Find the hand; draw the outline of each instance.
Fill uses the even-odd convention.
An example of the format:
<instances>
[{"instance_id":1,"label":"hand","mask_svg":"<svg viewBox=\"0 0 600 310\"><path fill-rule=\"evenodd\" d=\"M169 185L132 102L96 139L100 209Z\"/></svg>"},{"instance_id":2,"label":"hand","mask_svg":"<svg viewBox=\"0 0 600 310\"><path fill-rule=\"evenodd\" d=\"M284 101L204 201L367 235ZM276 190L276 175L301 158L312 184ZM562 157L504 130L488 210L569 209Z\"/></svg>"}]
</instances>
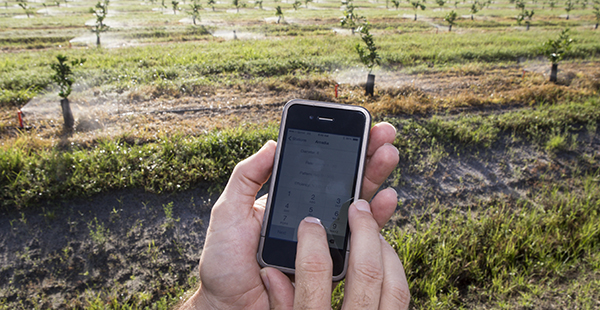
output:
<instances>
[{"instance_id":1,"label":"hand","mask_svg":"<svg viewBox=\"0 0 600 310\"><path fill-rule=\"evenodd\" d=\"M352 235L350 249L349 265L346 280L342 309L354 308L367 309L408 309L410 298L409 288L403 267L397 254L379 233L381 228L374 217L368 202L360 199L349 207L349 222ZM277 269L267 267L260 271L269 296L271 309L281 310L286 309L329 309L331 305L331 277L333 268L325 230L317 218L307 217L300 224L298 230L298 244L296 262L295 285L292 284L289 278ZM391 204L396 202L382 198Z\"/></svg>"},{"instance_id":2,"label":"hand","mask_svg":"<svg viewBox=\"0 0 600 310\"><path fill-rule=\"evenodd\" d=\"M183 305L182 309L221 309L225 308L262 309L269 309L269 297L261 279L259 266L256 259L266 197L255 200L256 194L269 177L271 173L276 146L275 142L269 141L255 154L237 165L224 191L212 209L210 222L200 262L200 287L192 297ZM361 198L370 200L398 163L398 150L390 144L395 138L395 128L387 123L380 123L372 127L367 154L367 161L362 187ZM379 228L383 226L395 210L397 199L394 191L390 189L380 192L371 204L373 217ZM328 280L331 285L331 272ZM388 202L394 199L393 205Z\"/></svg>"}]
</instances>

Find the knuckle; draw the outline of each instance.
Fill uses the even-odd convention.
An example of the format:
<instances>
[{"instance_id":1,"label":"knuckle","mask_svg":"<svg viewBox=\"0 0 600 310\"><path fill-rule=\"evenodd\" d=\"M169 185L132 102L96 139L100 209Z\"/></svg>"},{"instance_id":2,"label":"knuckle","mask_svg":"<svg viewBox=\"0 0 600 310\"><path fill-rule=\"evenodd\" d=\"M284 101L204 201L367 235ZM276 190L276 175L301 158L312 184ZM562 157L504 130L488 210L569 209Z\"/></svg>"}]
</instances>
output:
<instances>
[{"instance_id":1,"label":"knuckle","mask_svg":"<svg viewBox=\"0 0 600 310\"><path fill-rule=\"evenodd\" d=\"M395 282L391 282L384 285L386 292L385 296L382 296L382 298L388 299L391 303L395 305L394 309L407 309L410 302L411 296L410 292L407 287Z\"/></svg>"},{"instance_id":2,"label":"knuckle","mask_svg":"<svg viewBox=\"0 0 600 310\"><path fill-rule=\"evenodd\" d=\"M356 264L355 272L356 282L363 283L367 285L374 285L378 284L381 285L383 281L383 270L381 265L374 262L367 262L361 263Z\"/></svg>"},{"instance_id":3,"label":"knuckle","mask_svg":"<svg viewBox=\"0 0 600 310\"><path fill-rule=\"evenodd\" d=\"M332 268L332 264L331 259L324 257L320 255L309 255L300 259L296 268L300 270L305 273L312 274L331 273Z\"/></svg>"}]
</instances>

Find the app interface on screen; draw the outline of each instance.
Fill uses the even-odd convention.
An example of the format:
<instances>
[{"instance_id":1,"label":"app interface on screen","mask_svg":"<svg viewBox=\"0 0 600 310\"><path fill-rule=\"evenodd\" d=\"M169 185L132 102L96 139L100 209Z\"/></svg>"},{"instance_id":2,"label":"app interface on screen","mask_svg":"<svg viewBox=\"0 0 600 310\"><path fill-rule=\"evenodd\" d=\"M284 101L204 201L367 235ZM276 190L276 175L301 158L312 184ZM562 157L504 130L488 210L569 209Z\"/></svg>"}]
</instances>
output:
<instances>
[{"instance_id":1,"label":"app interface on screen","mask_svg":"<svg viewBox=\"0 0 600 310\"><path fill-rule=\"evenodd\" d=\"M327 231L330 247L339 249L343 248L347 223L347 210L353 199L352 194L357 163L360 147L360 138L356 137L301 130L293 129L288 129L286 137L287 141L280 164L281 170L272 209L272 223L268 237L293 241L297 241L297 229L301 220L307 216L312 216L320 219Z\"/></svg>"}]
</instances>

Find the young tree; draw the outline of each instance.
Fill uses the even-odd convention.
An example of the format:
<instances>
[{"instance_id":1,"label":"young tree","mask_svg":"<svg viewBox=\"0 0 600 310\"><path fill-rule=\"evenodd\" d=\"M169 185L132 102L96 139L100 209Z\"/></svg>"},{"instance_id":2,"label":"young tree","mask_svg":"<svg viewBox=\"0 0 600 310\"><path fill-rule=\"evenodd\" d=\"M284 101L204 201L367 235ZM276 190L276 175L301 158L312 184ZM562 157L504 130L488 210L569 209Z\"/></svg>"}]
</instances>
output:
<instances>
[{"instance_id":1,"label":"young tree","mask_svg":"<svg viewBox=\"0 0 600 310\"><path fill-rule=\"evenodd\" d=\"M525 20L526 26L526 30L530 30L530 24L534 13L533 9L529 11L525 9L525 2L521 0L518 0L516 4L516 8L521 10L521 11L517 16L517 22L519 25Z\"/></svg>"},{"instance_id":2,"label":"young tree","mask_svg":"<svg viewBox=\"0 0 600 310\"><path fill-rule=\"evenodd\" d=\"M368 78L365 91L366 89L365 95L369 95L373 96L374 90L374 77L371 73L374 66L380 64L381 59L377 52L377 48L374 43L373 37L370 33L369 29L371 25L367 22L361 26L357 29L361 36L361 38L366 47L362 46L359 42L355 47L357 52L362 63L369 69Z\"/></svg>"},{"instance_id":3,"label":"young tree","mask_svg":"<svg viewBox=\"0 0 600 310\"><path fill-rule=\"evenodd\" d=\"M471 14L471 19L473 22L474 18L474 14L475 14L480 11L481 7L479 3L480 2L475 1L471 6L470 10Z\"/></svg>"},{"instance_id":4,"label":"young tree","mask_svg":"<svg viewBox=\"0 0 600 310\"><path fill-rule=\"evenodd\" d=\"M295 10L296 10L301 6L302 2L299 0L295 0L295 1L292 5L294 9Z\"/></svg>"},{"instance_id":5,"label":"young tree","mask_svg":"<svg viewBox=\"0 0 600 310\"><path fill-rule=\"evenodd\" d=\"M354 33L356 28L360 22L364 20L364 17L359 15L354 12L355 8L352 0L348 0L346 1L342 1L342 4L346 6L346 8L344 12L344 16L342 18L340 22L341 26L345 28L350 28L352 32L353 35Z\"/></svg>"},{"instance_id":6,"label":"young tree","mask_svg":"<svg viewBox=\"0 0 600 310\"><path fill-rule=\"evenodd\" d=\"M424 6L425 1L421 2L421 0L413 0L415 1L411 1L411 6L412 4L415 14L414 21L418 20L417 19L417 11L420 7L421 10L425 10L426 8L425 4Z\"/></svg>"},{"instance_id":7,"label":"young tree","mask_svg":"<svg viewBox=\"0 0 600 310\"><path fill-rule=\"evenodd\" d=\"M246 4L241 1L243 0L233 0L233 2L232 2L234 7L236 8L237 12L238 13L239 13L239 9L246 6Z\"/></svg>"},{"instance_id":8,"label":"young tree","mask_svg":"<svg viewBox=\"0 0 600 310\"><path fill-rule=\"evenodd\" d=\"M391 0L393 5L396 9L397 11L398 9L400 4L400 0Z\"/></svg>"},{"instance_id":9,"label":"young tree","mask_svg":"<svg viewBox=\"0 0 600 310\"><path fill-rule=\"evenodd\" d=\"M58 63L49 64L55 73L51 78L59 85L59 92L58 94L61 98L61 106L63 114L64 124L64 128L69 131L72 130L74 123L74 119L70 108L70 104L68 98L72 90L72 85L74 82L72 67L83 64L86 60L84 59L76 59L68 63L68 57L60 54L57 57Z\"/></svg>"},{"instance_id":10,"label":"young tree","mask_svg":"<svg viewBox=\"0 0 600 310\"><path fill-rule=\"evenodd\" d=\"M444 19L445 21L449 23L449 32L451 32L452 27L454 24L457 17L457 15L456 11L453 10L447 14Z\"/></svg>"},{"instance_id":11,"label":"young tree","mask_svg":"<svg viewBox=\"0 0 600 310\"><path fill-rule=\"evenodd\" d=\"M567 29L563 30L559 36L556 40L549 39L548 41L544 43L541 49L543 54L551 61L552 65L551 69L550 82L556 82L557 80L558 63L563 59L565 54L570 50L571 46L574 42L574 40L570 38L568 27Z\"/></svg>"},{"instance_id":12,"label":"young tree","mask_svg":"<svg viewBox=\"0 0 600 310\"><path fill-rule=\"evenodd\" d=\"M313 0L304 0L305 7L308 8L308 4L309 2L313 2Z\"/></svg>"},{"instance_id":13,"label":"young tree","mask_svg":"<svg viewBox=\"0 0 600 310\"><path fill-rule=\"evenodd\" d=\"M104 32L108 31L109 27L108 25L104 24L105 17L106 19L109 2L109 0L102 1L98 1L95 7L90 9L90 13L95 14L96 20L94 26L92 26L91 31L96 34L96 44L98 47L101 45L100 34Z\"/></svg>"},{"instance_id":14,"label":"young tree","mask_svg":"<svg viewBox=\"0 0 600 310\"><path fill-rule=\"evenodd\" d=\"M436 2L440 8L441 10L442 8L446 3L446 1L444 0L436 0Z\"/></svg>"},{"instance_id":15,"label":"young tree","mask_svg":"<svg viewBox=\"0 0 600 310\"><path fill-rule=\"evenodd\" d=\"M573 4L572 0L567 0L565 4L565 11L567 12L567 16L566 19L569 20L569 15L570 11L572 11L574 7L574 2Z\"/></svg>"},{"instance_id":16,"label":"young tree","mask_svg":"<svg viewBox=\"0 0 600 310\"><path fill-rule=\"evenodd\" d=\"M172 0L171 2L174 14L175 15L177 14L178 6L179 6L179 2L175 0Z\"/></svg>"},{"instance_id":17,"label":"young tree","mask_svg":"<svg viewBox=\"0 0 600 310\"><path fill-rule=\"evenodd\" d=\"M27 16L27 18L30 18L30 15L34 13L33 9L28 5L27 0L17 0L17 4L24 10Z\"/></svg>"},{"instance_id":18,"label":"young tree","mask_svg":"<svg viewBox=\"0 0 600 310\"><path fill-rule=\"evenodd\" d=\"M281 6L277 5L275 14L278 18L277 23L278 25L283 17L283 12Z\"/></svg>"},{"instance_id":19,"label":"young tree","mask_svg":"<svg viewBox=\"0 0 600 310\"><path fill-rule=\"evenodd\" d=\"M198 19L199 21L200 17L200 12L203 8L201 4L196 1L198 0L194 0L194 2L190 4L190 11L188 12L191 16L193 20L193 24L196 25L196 20Z\"/></svg>"},{"instance_id":20,"label":"young tree","mask_svg":"<svg viewBox=\"0 0 600 310\"><path fill-rule=\"evenodd\" d=\"M215 10L214 6L216 2L214 1L216 0L208 0L207 5L211 6L213 11L215 11Z\"/></svg>"},{"instance_id":21,"label":"young tree","mask_svg":"<svg viewBox=\"0 0 600 310\"><path fill-rule=\"evenodd\" d=\"M258 7L262 10L263 8L262 3L263 5L263 0L256 0L255 2L255 6L260 6Z\"/></svg>"}]
</instances>

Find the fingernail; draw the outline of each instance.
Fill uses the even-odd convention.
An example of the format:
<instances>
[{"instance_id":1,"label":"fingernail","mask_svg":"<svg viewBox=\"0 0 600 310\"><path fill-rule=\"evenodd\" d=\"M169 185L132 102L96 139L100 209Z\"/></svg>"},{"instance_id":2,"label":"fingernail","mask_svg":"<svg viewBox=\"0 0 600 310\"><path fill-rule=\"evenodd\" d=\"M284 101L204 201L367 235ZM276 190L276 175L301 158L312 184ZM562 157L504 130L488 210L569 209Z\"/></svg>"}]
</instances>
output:
<instances>
[{"instance_id":1,"label":"fingernail","mask_svg":"<svg viewBox=\"0 0 600 310\"><path fill-rule=\"evenodd\" d=\"M360 199L353 203L358 210L370 213L372 214L371 209L369 203L364 200Z\"/></svg>"},{"instance_id":2,"label":"fingernail","mask_svg":"<svg viewBox=\"0 0 600 310\"><path fill-rule=\"evenodd\" d=\"M399 149L394 146L393 144L389 143L385 143L385 145L390 145L393 149L394 147L394 149L397 153L398 155L399 153Z\"/></svg>"},{"instance_id":3,"label":"fingernail","mask_svg":"<svg viewBox=\"0 0 600 310\"><path fill-rule=\"evenodd\" d=\"M265 285L266 289L269 290L270 286L268 277L266 269L261 269L260 271L260 275L264 285Z\"/></svg>"},{"instance_id":4,"label":"fingernail","mask_svg":"<svg viewBox=\"0 0 600 310\"><path fill-rule=\"evenodd\" d=\"M379 236L380 239L385 241L385 239L380 233Z\"/></svg>"},{"instance_id":5,"label":"fingernail","mask_svg":"<svg viewBox=\"0 0 600 310\"><path fill-rule=\"evenodd\" d=\"M310 217L306 217L305 216L304 221L310 223L318 224L322 226L321 222L318 218L312 217L308 216Z\"/></svg>"}]
</instances>

